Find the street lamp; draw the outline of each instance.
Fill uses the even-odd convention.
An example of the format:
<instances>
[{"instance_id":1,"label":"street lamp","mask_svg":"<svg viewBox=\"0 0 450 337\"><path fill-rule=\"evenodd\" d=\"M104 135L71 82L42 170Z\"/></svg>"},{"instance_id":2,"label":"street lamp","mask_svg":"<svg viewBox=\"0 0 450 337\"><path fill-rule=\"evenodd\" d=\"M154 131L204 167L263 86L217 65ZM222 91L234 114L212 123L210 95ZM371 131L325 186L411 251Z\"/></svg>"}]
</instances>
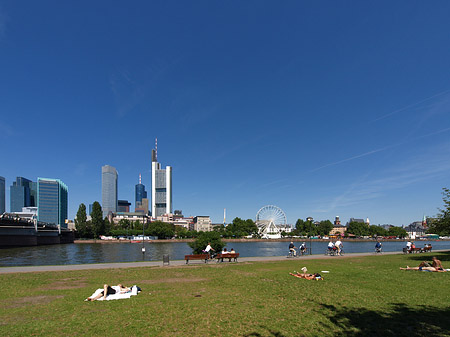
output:
<instances>
[{"instance_id":1,"label":"street lamp","mask_svg":"<svg viewBox=\"0 0 450 337\"><path fill-rule=\"evenodd\" d=\"M309 221L310 227L309 225L310 229L310 234L309 232L310 236L310 255L312 255L312 234L311 236L312 228L312 221Z\"/></svg>"},{"instance_id":2,"label":"street lamp","mask_svg":"<svg viewBox=\"0 0 450 337\"><path fill-rule=\"evenodd\" d=\"M142 222L143 230L142 244L142 248L143 260L145 260L145 249L144 245L145 235L145 223L143 218L143 224Z\"/></svg>"}]
</instances>

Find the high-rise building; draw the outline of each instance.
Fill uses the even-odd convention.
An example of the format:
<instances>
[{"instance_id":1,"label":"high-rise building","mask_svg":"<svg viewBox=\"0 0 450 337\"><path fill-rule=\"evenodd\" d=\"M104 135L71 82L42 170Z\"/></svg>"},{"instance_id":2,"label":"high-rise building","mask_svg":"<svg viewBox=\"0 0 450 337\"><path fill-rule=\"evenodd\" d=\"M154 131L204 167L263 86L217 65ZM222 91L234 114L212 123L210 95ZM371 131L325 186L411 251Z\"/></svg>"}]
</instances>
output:
<instances>
[{"instance_id":1,"label":"high-rise building","mask_svg":"<svg viewBox=\"0 0 450 337\"><path fill-rule=\"evenodd\" d=\"M66 221L68 217L68 188L61 180L57 179L38 178L37 185L38 220L39 221L56 224L66 228L67 226Z\"/></svg>"},{"instance_id":2,"label":"high-rise building","mask_svg":"<svg viewBox=\"0 0 450 337\"><path fill-rule=\"evenodd\" d=\"M141 174L139 174L139 184L135 185L135 209L141 207L143 198L147 198L147 193L144 186L141 181Z\"/></svg>"},{"instance_id":3,"label":"high-rise building","mask_svg":"<svg viewBox=\"0 0 450 337\"><path fill-rule=\"evenodd\" d=\"M13 184L10 188L10 212L21 212L23 207L33 207L37 206L37 190L36 183L30 180L23 177L17 177Z\"/></svg>"},{"instance_id":4,"label":"high-rise building","mask_svg":"<svg viewBox=\"0 0 450 337\"><path fill-rule=\"evenodd\" d=\"M131 203L130 203L126 200L118 200L118 205L117 212L130 212L130 207Z\"/></svg>"},{"instance_id":5,"label":"high-rise building","mask_svg":"<svg viewBox=\"0 0 450 337\"><path fill-rule=\"evenodd\" d=\"M142 198L142 200L135 208L135 212L138 213L143 213L146 215L150 214L149 213L149 199L146 198Z\"/></svg>"},{"instance_id":6,"label":"high-rise building","mask_svg":"<svg viewBox=\"0 0 450 337\"><path fill-rule=\"evenodd\" d=\"M5 196L5 178L0 176L0 214L2 214L6 211Z\"/></svg>"},{"instance_id":7,"label":"high-rise building","mask_svg":"<svg viewBox=\"0 0 450 337\"><path fill-rule=\"evenodd\" d=\"M102 166L102 205L103 217L105 217L110 213L116 213L118 204L118 172L114 167L107 165Z\"/></svg>"},{"instance_id":8,"label":"high-rise building","mask_svg":"<svg viewBox=\"0 0 450 337\"><path fill-rule=\"evenodd\" d=\"M152 217L155 218L164 214L172 213L172 169L170 166L166 166L166 169L161 169L161 164L157 160L157 138L154 151L152 149L152 201L151 199L152 207Z\"/></svg>"}]
</instances>

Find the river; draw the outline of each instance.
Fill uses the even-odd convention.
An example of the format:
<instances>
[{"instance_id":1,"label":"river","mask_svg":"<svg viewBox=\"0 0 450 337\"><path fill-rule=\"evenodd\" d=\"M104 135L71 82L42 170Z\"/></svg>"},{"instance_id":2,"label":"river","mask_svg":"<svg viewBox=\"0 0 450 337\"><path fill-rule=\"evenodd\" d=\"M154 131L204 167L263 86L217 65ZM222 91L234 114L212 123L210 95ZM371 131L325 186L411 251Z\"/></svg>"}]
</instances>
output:
<instances>
[{"instance_id":1,"label":"river","mask_svg":"<svg viewBox=\"0 0 450 337\"><path fill-rule=\"evenodd\" d=\"M58 265L123 262L150 261L159 261L163 259L163 255L168 254L171 260L182 260L187 253L191 255L192 251L186 242L153 242L144 244L146 254L142 254L142 243L81 243L0 249L0 267L15 266ZM287 255L289 242L276 242L268 240L256 242L228 242L226 247L229 251L233 247L242 257L265 256L280 256ZM375 241L369 241L357 242L343 241L345 253L374 252ZM383 243L383 252L396 251L401 252L406 243L402 241L388 241ZM435 250L450 249L450 241L418 241L415 246L423 247L425 243L431 244ZM327 246L327 242L312 241L312 254L324 254ZM299 242L294 242L295 246L299 246ZM306 241L308 249L310 243Z\"/></svg>"}]
</instances>

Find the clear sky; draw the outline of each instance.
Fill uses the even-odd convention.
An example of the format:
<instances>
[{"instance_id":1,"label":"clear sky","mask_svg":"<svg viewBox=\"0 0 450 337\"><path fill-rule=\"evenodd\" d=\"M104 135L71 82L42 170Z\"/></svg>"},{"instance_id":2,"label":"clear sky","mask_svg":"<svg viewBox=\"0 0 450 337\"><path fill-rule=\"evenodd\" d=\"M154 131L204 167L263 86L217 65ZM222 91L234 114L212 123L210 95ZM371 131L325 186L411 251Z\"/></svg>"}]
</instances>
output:
<instances>
[{"instance_id":1,"label":"clear sky","mask_svg":"<svg viewBox=\"0 0 450 337\"><path fill-rule=\"evenodd\" d=\"M134 188L140 172L148 192L151 184L151 151L157 136L159 162L173 167L173 208L182 210L186 216L211 215L213 222L223 221L223 209L227 208L227 222L237 217L254 219L259 208L273 203L284 210L290 224L300 218L331 219L338 215L345 224L350 217L371 219L371 223L402 225L434 215L442 204L441 189L450 185L450 1L200 1L30 1L0 0L0 176L6 177L7 211L9 207L9 187L17 175L36 181L37 177L59 178L69 187L69 217L74 217L80 203L101 202L101 165L109 164L119 171L119 199L129 199L134 210Z\"/></svg>"}]
</instances>

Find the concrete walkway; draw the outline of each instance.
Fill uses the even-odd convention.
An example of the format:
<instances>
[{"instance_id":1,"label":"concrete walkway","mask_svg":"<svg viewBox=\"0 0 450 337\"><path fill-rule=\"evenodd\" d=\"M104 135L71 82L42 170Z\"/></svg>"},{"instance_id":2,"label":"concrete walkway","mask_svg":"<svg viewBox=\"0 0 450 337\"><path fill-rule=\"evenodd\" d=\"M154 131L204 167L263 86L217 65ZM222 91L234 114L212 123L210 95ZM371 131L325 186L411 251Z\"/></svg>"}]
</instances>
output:
<instances>
[{"instance_id":1,"label":"concrete walkway","mask_svg":"<svg viewBox=\"0 0 450 337\"><path fill-rule=\"evenodd\" d=\"M13 273L40 272L62 271L81 270L113 269L118 268L159 267L163 266L163 261L144 261L142 262L105 263L97 264L65 265L35 266L0 267L0 274ZM372 252L370 253L348 253L344 256L326 256L322 254L301 256L294 258L288 258L285 256L257 257L245 257L237 259L240 262L258 262L281 261L297 261L315 259L338 259L376 255ZM170 262L170 266L181 266L186 265L185 260L174 260ZM385 252L378 255L389 255L402 254L398 252ZM202 261L196 261L189 264L192 265L205 265ZM210 260L207 264L216 264L215 260Z\"/></svg>"}]
</instances>

